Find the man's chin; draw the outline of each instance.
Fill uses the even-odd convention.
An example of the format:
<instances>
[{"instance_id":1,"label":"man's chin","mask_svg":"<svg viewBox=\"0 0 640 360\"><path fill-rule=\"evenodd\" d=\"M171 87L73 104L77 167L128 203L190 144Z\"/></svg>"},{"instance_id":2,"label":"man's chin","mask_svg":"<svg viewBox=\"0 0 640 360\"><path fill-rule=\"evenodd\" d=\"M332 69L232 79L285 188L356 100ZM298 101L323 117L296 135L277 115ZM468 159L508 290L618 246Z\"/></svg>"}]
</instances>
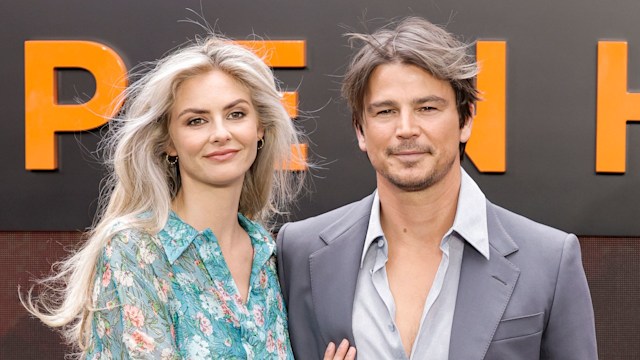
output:
<instances>
[{"instance_id":1,"label":"man's chin","mask_svg":"<svg viewBox=\"0 0 640 360\"><path fill-rule=\"evenodd\" d=\"M410 192L415 192L424 190L430 187L438 181L432 176L426 176L428 177L416 178L410 178L406 177L402 178L398 177L386 177L389 182L397 188L403 191Z\"/></svg>"},{"instance_id":2,"label":"man's chin","mask_svg":"<svg viewBox=\"0 0 640 360\"><path fill-rule=\"evenodd\" d=\"M415 192L425 190L436 184L444 178L451 171L451 166L442 169L427 171L423 171L419 173L413 173L409 172L402 174L391 174L387 173L382 175L387 181L400 190L408 192Z\"/></svg>"}]
</instances>

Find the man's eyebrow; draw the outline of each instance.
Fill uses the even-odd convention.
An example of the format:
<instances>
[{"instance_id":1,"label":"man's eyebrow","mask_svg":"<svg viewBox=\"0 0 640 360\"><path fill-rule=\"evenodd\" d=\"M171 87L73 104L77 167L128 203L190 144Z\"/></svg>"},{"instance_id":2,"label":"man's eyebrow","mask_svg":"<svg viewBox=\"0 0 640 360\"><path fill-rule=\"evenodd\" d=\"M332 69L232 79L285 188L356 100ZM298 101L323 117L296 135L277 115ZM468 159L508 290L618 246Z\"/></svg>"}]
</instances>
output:
<instances>
[{"instance_id":1,"label":"man's eyebrow","mask_svg":"<svg viewBox=\"0 0 640 360\"><path fill-rule=\"evenodd\" d=\"M396 105L397 104L393 101L389 100L382 100L384 101L375 102L367 104L366 109L366 110L370 112L372 111L376 108L387 107L392 107Z\"/></svg>"},{"instance_id":2,"label":"man's eyebrow","mask_svg":"<svg viewBox=\"0 0 640 360\"><path fill-rule=\"evenodd\" d=\"M426 103L440 103L444 105L448 104L447 100L439 96L435 95L431 95L425 97L416 99L413 101L414 105Z\"/></svg>"}]
</instances>

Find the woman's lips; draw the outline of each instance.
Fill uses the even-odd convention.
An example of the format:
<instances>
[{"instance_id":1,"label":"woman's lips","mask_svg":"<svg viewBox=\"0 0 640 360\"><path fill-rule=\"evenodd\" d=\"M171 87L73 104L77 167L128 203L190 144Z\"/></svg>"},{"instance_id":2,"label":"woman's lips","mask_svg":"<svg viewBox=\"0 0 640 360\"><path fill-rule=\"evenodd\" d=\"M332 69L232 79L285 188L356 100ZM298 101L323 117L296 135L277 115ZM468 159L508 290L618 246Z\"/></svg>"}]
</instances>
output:
<instances>
[{"instance_id":1,"label":"woman's lips","mask_svg":"<svg viewBox=\"0 0 640 360\"><path fill-rule=\"evenodd\" d=\"M231 149L226 149L224 150L220 150L212 152L204 156L207 158L219 161L224 161L232 158L237 154L239 150Z\"/></svg>"}]
</instances>

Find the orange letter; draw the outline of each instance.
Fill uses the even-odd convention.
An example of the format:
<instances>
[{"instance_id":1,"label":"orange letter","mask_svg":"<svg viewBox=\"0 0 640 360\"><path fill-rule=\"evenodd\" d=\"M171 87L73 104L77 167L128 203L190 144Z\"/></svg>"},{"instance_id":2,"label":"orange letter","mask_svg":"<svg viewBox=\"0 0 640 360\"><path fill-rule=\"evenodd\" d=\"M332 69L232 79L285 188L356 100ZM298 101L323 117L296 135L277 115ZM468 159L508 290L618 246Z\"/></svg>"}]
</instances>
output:
<instances>
[{"instance_id":1,"label":"orange letter","mask_svg":"<svg viewBox=\"0 0 640 360\"><path fill-rule=\"evenodd\" d=\"M280 168L281 169L293 171L303 171L307 170L307 156L308 148L307 144L295 144L291 146L291 158L289 162L285 162Z\"/></svg>"},{"instance_id":2,"label":"orange letter","mask_svg":"<svg viewBox=\"0 0 640 360\"><path fill-rule=\"evenodd\" d=\"M269 67L278 68L302 68L306 67L306 59L305 54L306 42L303 40L293 40L263 41L257 40L255 41L234 41L234 42L247 48L253 52L259 57L262 58Z\"/></svg>"},{"instance_id":3,"label":"orange letter","mask_svg":"<svg viewBox=\"0 0 640 360\"><path fill-rule=\"evenodd\" d=\"M86 41L25 41L25 167L29 170L50 170L57 169L57 151L56 132L86 131L103 125L118 109L120 104L115 104L114 100L118 97L127 85L126 68L118 54L103 44ZM91 72L97 82L94 97L84 104L64 105L57 104L57 87L55 75L55 68L81 68Z\"/></svg>"},{"instance_id":4,"label":"orange letter","mask_svg":"<svg viewBox=\"0 0 640 360\"><path fill-rule=\"evenodd\" d=\"M267 65L273 68L302 68L306 67L306 42L303 40L294 40L288 41L282 40L280 41L236 41L234 42L246 47L264 60ZM291 162L280 166L286 170L297 171L302 171L306 170L307 148L307 144L296 144L292 146ZM297 102L298 96L297 92L283 92L282 102L291 117L293 118L297 117Z\"/></svg>"},{"instance_id":5,"label":"orange letter","mask_svg":"<svg viewBox=\"0 0 640 360\"><path fill-rule=\"evenodd\" d=\"M473 124L472 134L465 151L473 163L480 172L494 172L498 173L506 171L506 45L506 41L478 41L476 47L476 57L480 67L480 71L477 78L477 86L480 93L481 100L477 102L477 109Z\"/></svg>"},{"instance_id":6,"label":"orange letter","mask_svg":"<svg viewBox=\"0 0 640 360\"><path fill-rule=\"evenodd\" d=\"M258 56L263 59L266 64L273 68L302 68L306 67L306 42L303 40L281 40L277 41L233 41L251 50ZM284 92L282 102L292 118L297 117L297 92Z\"/></svg>"},{"instance_id":7,"label":"orange letter","mask_svg":"<svg viewBox=\"0 0 640 360\"><path fill-rule=\"evenodd\" d=\"M640 120L640 93L628 93L627 88L627 42L599 41L598 46L597 96L596 160L596 172L624 173L626 168L626 123L631 120Z\"/></svg>"}]
</instances>

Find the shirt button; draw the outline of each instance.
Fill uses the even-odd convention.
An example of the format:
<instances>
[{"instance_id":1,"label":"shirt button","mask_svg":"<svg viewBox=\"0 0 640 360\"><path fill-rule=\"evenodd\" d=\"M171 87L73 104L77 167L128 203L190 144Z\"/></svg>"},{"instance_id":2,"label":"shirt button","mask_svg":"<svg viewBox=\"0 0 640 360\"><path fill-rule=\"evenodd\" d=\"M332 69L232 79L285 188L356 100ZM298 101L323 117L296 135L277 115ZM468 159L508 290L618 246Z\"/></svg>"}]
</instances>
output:
<instances>
[{"instance_id":1,"label":"shirt button","mask_svg":"<svg viewBox=\"0 0 640 360\"><path fill-rule=\"evenodd\" d=\"M378 247L381 248L384 246L384 240L380 239L377 242Z\"/></svg>"},{"instance_id":2,"label":"shirt button","mask_svg":"<svg viewBox=\"0 0 640 360\"><path fill-rule=\"evenodd\" d=\"M388 326L388 327L391 332L395 332L395 327L393 323L390 323Z\"/></svg>"}]
</instances>

